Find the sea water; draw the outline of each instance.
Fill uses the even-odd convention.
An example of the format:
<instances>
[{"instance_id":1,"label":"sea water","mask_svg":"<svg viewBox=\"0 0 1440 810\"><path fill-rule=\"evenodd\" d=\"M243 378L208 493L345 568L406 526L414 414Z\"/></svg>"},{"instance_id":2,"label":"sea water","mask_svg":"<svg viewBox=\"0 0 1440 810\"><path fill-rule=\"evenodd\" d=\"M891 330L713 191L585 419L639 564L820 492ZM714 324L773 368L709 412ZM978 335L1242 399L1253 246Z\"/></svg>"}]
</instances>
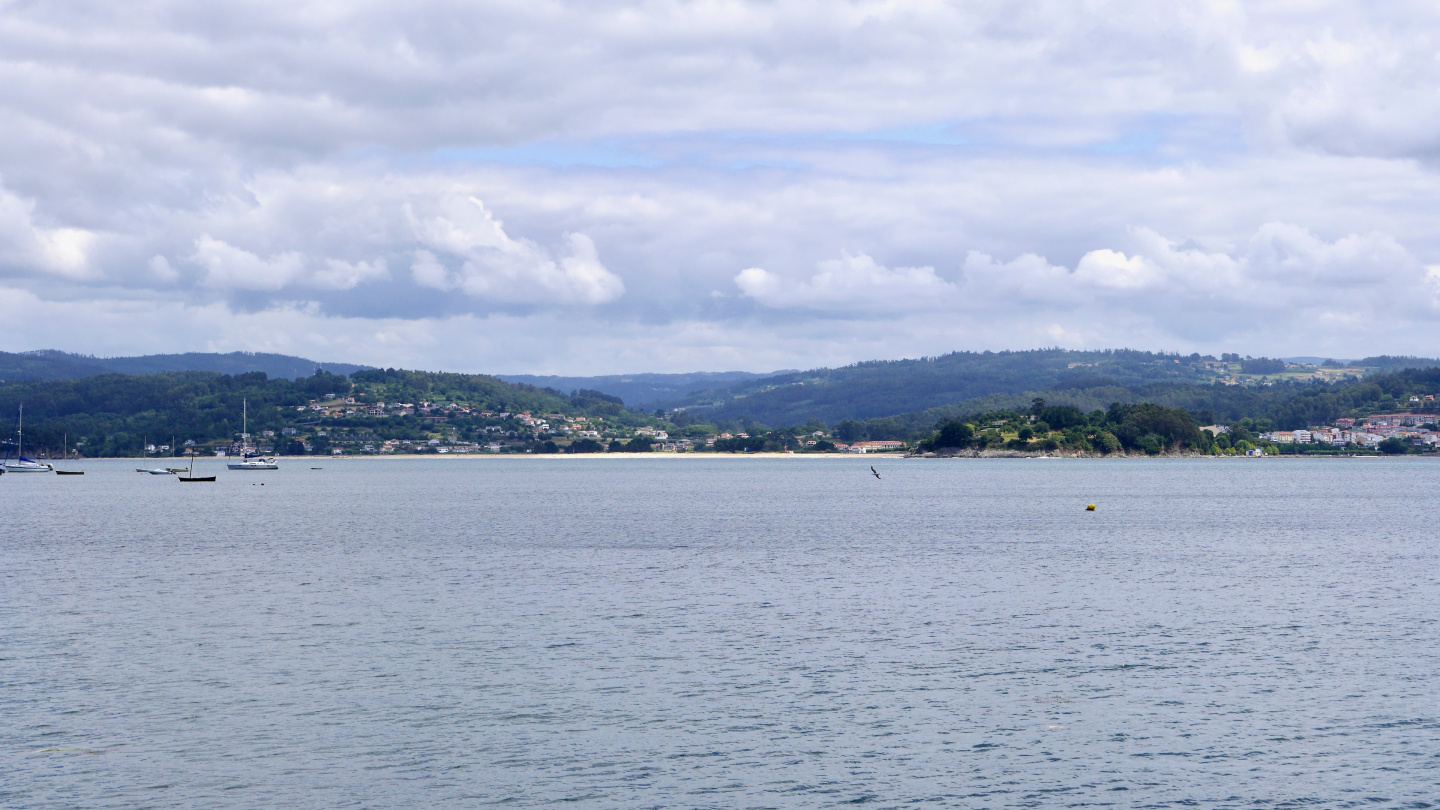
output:
<instances>
[{"instance_id":1,"label":"sea water","mask_svg":"<svg viewBox=\"0 0 1440 810\"><path fill-rule=\"evenodd\" d=\"M4 475L0 488L0 805L11 807L538 807L557 803L610 808L1003 807L1427 807L1440 803L1440 572L1435 513L1440 464L1424 459L955 460L659 458L285 460L276 473L215 470L215 485L133 473L133 462L85 462L86 476Z\"/></svg>"}]
</instances>

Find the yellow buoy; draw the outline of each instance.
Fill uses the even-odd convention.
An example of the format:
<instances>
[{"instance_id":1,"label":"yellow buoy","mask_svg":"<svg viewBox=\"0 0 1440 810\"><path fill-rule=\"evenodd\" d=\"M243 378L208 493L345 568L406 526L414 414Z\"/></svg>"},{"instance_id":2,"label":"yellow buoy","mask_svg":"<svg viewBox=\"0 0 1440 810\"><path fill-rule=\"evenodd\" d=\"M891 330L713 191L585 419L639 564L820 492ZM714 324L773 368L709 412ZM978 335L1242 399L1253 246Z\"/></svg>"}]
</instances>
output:
<instances>
[{"instance_id":1,"label":"yellow buoy","mask_svg":"<svg viewBox=\"0 0 1440 810\"><path fill-rule=\"evenodd\" d=\"M1096 505L1092 503L1093 504L1088 504L1086 508L1086 511L1095 511L1096 509Z\"/></svg>"}]
</instances>

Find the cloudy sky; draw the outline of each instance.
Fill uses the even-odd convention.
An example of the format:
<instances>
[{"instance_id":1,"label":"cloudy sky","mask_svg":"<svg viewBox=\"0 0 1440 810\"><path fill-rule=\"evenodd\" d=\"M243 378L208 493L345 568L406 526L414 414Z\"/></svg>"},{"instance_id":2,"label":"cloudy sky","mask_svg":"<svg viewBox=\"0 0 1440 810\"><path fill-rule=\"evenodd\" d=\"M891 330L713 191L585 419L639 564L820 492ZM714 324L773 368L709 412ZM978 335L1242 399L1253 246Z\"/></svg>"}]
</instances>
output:
<instances>
[{"instance_id":1,"label":"cloudy sky","mask_svg":"<svg viewBox=\"0 0 1440 810\"><path fill-rule=\"evenodd\" d=\"M485 372L588 373L789 368L977 349L1051 346L1347 356L1439 352L1440 282L1440 7L1433 3L1285 2L715 2L458 2L103 2L0 0L0 350L55 348L101 355L243 349L383 365Z\"/></svg>"}]
</instances>

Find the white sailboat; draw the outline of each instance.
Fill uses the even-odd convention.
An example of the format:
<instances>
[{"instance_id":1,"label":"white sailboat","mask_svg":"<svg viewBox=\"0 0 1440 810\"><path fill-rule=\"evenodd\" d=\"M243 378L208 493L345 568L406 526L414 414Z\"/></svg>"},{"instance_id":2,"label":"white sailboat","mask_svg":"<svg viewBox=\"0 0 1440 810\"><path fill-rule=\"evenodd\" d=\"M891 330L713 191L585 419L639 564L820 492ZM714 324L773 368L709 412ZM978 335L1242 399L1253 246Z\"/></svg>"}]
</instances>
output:
<instances>
[{"instance_id":1,"label":"white sailboat","mask_svg":"<svg viewBox=\"0 0 1440 810\"><path fill-rule=\"evenodd\" d=\"M242 400L241 460L227 462L228 469L242 471L249 470L253 471L262 470L278 470L278 465L274 458L266 458L254 452L255 448L250 442L250 436L248 432L248 400Z\"/></svg>"},{"instance_id":2,"label":"white sailboat","mask_svg":"<svg viewBox=\"0 0 1440 810\"><path fill-rule=\"evenodd\" d=\"M7 452L5 459L0 464L0 472L7 473L48 473L53 471L52 465L31 460L23 457L23 403L19 410L19 418L17 426L17 440L15 457L11 458Z\"/></svg>"}]
</instances>

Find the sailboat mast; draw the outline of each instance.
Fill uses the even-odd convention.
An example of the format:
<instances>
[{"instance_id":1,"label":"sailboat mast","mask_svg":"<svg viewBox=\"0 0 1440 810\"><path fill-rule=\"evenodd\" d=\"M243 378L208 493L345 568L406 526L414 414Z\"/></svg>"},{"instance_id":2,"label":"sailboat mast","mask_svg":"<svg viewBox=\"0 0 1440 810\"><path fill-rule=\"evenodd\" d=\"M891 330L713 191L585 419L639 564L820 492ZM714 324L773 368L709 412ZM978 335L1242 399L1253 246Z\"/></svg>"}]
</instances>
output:
<instances>
[{"instance_id":1,"label":"sailboat mast","mask_svg":"<svg viewBox=\"0 0 1440 810\"><path fill-rule=\"evenodd\" d=\"M17 455L23 457L23 402L19 406L19 413L17 423Z\"/></svg>"}]
</instances>

